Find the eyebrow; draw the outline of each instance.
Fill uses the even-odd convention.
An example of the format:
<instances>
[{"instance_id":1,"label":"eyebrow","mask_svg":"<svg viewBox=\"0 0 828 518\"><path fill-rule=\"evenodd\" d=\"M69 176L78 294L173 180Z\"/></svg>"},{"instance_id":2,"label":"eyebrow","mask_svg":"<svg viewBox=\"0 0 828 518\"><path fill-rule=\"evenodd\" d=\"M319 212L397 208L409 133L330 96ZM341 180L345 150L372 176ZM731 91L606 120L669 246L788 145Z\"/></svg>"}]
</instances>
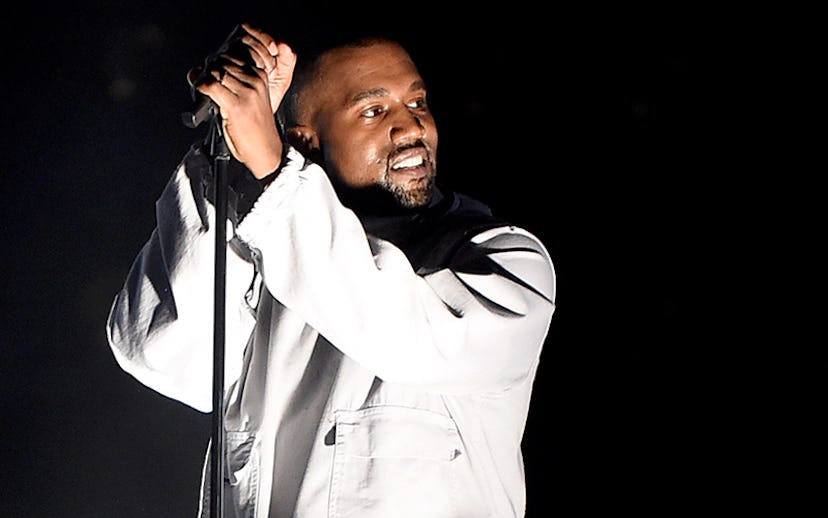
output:
<instances>
[{"instance_id":1,"label":"eyebrow","mask_svg":"<svg viewBox=\"0 0 828 518\"><path fill-rule=\"evenodd\" d=\"M375 88L358 93L349 101L348 106L353 106L367 99L389 96L390 92L384 88ZM411 92L425 89L425 82L419 79L412 82L408 90Z\"/></svg>"}]
</instances>

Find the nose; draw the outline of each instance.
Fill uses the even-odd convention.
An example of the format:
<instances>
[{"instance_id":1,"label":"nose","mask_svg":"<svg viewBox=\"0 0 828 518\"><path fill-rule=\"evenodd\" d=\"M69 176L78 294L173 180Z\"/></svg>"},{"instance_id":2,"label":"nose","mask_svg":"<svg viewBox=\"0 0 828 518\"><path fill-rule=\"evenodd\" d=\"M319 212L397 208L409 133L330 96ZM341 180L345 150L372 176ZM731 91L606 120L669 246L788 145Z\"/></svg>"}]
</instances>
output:
<instances>
[{"instance_id":1,"label":"nose","mask_svg":"<svg viewBox=\"0 0 828 518\"><path fill-rule=\"evenodd\" d=\"M406 108L400 110L392 120L390 128L390 137L392 142L399 145L417 141L423 138L425 134L425 127L419 115Z\"/></svg>"}]
</instances>

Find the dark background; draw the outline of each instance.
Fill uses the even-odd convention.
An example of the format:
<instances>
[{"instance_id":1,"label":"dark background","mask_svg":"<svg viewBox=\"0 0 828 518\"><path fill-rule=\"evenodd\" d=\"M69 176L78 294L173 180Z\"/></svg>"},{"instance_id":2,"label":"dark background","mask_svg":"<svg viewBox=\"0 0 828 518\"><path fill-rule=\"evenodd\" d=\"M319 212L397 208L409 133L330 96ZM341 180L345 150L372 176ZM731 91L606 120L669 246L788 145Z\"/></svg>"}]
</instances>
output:
<instances>
[{"instance_id":1,"label":"dark background","mask_svg":"<svg viewBox=\"0 0 828 518\"><path fill-rule=\"evenodd\" d=\"M3 420L0 516L181 517L194 516L203 452L209 436L209 417L155 394L119 370L107 346L104 329L107 313L134 257L154 226L154 203L182 154L203 131L184 128L178 117L190 105L184 73L215 49L237 22L250 21L288 42L313 40L315 31L339 24L373 25L408 44L429 86L431 106L440 128L440 177L446 183L481 199L502 215L537 234L546 243L558 270L558 307L543 354L524 443L529 516L589 516L605 510L657 516L707 509L709 501L732 493L733 457L710 452L730 438L724 427L734 418L718 394L723 368L712 353L723 336L710 334L700 323L717 318L713 307L699 303L711 280L704 274L716 239L707 234L707 215L720 210L723 194L709 186L721 173L713 160L727 116L718 108L726 88L720 66L732 56L720 41L732 28L706 9L651 10L543 7L511 1L503 6L463 8L419 3L405 6L351 5L333 10L272 3L269 7L211 6L196 2L84 3L44 7L22 6L23 15L9 18L2 85L2 273L5 280L0 331L0 410Z\"/></svg>"}]
</instances>

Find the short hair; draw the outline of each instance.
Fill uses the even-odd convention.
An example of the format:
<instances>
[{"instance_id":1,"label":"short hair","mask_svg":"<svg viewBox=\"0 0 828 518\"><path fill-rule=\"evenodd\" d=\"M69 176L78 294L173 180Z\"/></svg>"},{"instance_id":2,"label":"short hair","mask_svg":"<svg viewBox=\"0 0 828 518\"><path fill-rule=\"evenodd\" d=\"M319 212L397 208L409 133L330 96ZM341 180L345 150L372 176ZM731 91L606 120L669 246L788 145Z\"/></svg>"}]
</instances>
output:
<instances>
[{"instance_id":1,"label":"short hair","mask_svg":"<svg viewBox=\"0 0 828 518\"><path fill-rule=\"evenodd\" d=\"M304 54L297 54L297 62L291 84L277 112L277 121L283 135L288 128L303 123L300 119L304 105L303 92L320 77L322 61L324 57L337 50L360 48L365 48L379 44L386 44L401 45L397 41L385 36L372 34L346 37L329 41L326 45L310 46L306 49Z\"/></svg>"}]
</instances>

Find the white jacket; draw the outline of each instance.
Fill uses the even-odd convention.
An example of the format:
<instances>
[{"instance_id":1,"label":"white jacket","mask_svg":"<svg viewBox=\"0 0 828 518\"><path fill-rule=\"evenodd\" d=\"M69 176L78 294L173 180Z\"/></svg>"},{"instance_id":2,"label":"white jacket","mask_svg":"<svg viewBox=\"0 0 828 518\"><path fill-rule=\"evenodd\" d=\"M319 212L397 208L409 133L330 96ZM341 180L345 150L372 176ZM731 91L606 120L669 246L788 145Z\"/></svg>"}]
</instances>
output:
<instances>
[{"instance_id":1,"label":"white jacket","mask_svg":"<svg viewBox=\"0 0 828 518\"><path fill-rule=\"evenodd\" d=\"M325 172L290 148L287 163L236 229L228 223L226 334L226 436L228 476L224 495L238 517L381 517L452 518L519 517L525 514L525 488L521 444L536 368L554 309L555 273L545 246L524 229L508 226L483 231L472 239L502 273L466 273L444 269L418 276L402 251L391 243L366 234L356 215L340 203ZM157 227L137 258L124 285L114 300L107 326L110 345L121 367L150 388L204 412L212 411L214 208L193 185L203 180L184 159L157 202ZM202 494L202 514L209 512L206 468Z\"/></svg>"}]
</instances>

